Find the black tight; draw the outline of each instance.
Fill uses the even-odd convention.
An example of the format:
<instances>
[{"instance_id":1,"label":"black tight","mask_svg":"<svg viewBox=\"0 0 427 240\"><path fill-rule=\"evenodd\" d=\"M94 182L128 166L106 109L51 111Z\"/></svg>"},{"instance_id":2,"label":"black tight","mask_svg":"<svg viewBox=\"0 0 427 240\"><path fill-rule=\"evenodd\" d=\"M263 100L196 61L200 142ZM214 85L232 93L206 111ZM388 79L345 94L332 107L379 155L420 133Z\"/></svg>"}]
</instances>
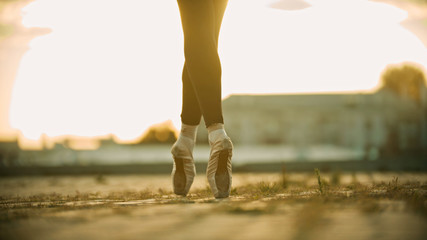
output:
<instances>
[{"instance_id":1,"label":"black tight","mask_svg":"<svg viewBox=\"0 0 427 240\"><path fill-rule=\"evenodd\" d=\"M199 125L202 114L207 127L208 126L215 123L223 123L221 100L221 65L217 50L219 34L222 20L228 0L177 0L179 7L184 35L184 48L185 62L182 75L183 89L183 94L181 120L184 123L190 125Z\"/></svg>"}]
</instances>

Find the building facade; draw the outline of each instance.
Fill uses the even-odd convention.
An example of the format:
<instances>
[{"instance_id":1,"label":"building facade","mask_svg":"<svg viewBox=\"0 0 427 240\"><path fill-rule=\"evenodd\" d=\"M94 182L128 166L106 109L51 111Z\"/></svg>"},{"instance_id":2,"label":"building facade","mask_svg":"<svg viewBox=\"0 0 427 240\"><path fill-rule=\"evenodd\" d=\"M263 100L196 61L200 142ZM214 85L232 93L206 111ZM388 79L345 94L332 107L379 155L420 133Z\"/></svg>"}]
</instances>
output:
<instances>
[{"instance_id":1,"label":"building facade","mask_svg":"<svg viewBox=\"0 0 427 240\"><path fill-rule=\"evenodd\" d=\"M235 144L270 144L291 145L297 147L301 147L317 145L333 145L347 148L371 151L394 151L415 148L422 148L426 133L425 108L410 99L400 97L386 90L382 90L369 94L294 94L272 95L232 95L223 101L223 110L225 118L227 134L231 137ZM198 142L206 142L206 132L200 127Z\"/></svg>"}]
</instances>

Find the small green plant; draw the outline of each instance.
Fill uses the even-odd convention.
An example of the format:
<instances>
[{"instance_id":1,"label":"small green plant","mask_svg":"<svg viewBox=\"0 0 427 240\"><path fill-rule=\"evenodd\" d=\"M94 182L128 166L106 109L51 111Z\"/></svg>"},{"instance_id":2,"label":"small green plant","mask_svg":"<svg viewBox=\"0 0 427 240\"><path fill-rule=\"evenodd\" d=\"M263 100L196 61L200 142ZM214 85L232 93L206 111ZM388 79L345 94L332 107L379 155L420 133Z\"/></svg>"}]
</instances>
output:
<instances>
[{"instance_id":1,"label":"small green plant","mask_svg":"<svg viewBox=\"0 0 427 240\"><path fill-rule=\"evenodd\" d=\"M398 179L398 177L393 177L391 181L388 184L387 191L390 192L394 192L398 190L399 190Z\"/></svg>"},{"instance_id":2,"label":"small green plant","mask_svg":"<svg viewBox=\"0 0 427 240\"><path fill-rule=\"evenodd\" d=\"M336 186L340 185L341 181L341 172L339 171L335 171L332 173L331 180L331 184Z\"/></svg>"},{"instance_id":3,"label":"small green plant","mask_svg":"<svg viewBox=\"0 0 427 240\"><path fill-rule=\"evenodd\" d=\"M238 195L237 188L236 187L232 187L230 194L231 195Z\"/></svg>"},{"instance_id":4,"label":"small green plant","mask_svg":"<svg viewBox=\"0 0 427 240\"><path fill-rule=\"evenodd\" d=\"M315 168L314 170L317 177L319 189L320 193L322 194L324 193L324 189L323 182L322 182L320 174L319 169Z\"/></svg>"},{"instance_id":5,"label":"small green plant","mask_svg":"<svg viewBox=\"0 0 427 240\"><path fill-rule=\"evenodd\" d=\"M289 184L288 177L287 175L285 166L282 167L281 182L282 188L285 189L287 188Z\"/></svg>"},{"instance_id":6,"label":"small green plant","mask_svg":"<svg viewBox=\"0 0 427 240\"><path fill-rule=\"evenodd\" d=\"M260 181L256 186L256 190L264 196L274 195L275 194L279 192L280 192L281 188L280 184L279 184L275 182L269 183L271 182Z\"/></svg>"}]
</instances>

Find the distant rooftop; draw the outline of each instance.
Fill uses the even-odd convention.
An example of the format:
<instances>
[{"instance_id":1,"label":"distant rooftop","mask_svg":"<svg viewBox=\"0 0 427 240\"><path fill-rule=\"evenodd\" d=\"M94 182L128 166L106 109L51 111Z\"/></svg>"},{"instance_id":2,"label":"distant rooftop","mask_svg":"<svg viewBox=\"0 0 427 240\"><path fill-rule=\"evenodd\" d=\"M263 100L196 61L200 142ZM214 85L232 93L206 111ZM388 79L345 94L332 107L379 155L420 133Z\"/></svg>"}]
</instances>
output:
<instances>
[{"instance_id":1,"label":"distant rooftop","mask_svg":"<svg viewBox=\"0 0 427 240\"><path fill-rule=\"evenodd\" d=\"M329 93L325 94L282 94L262 95L238 94L230 96L224 100L224 108L231 107L239 107L262 106L267 108L272 107L287 107L285 106L294 107L329 107L333 106L338 107L361 106L366 107L378 107L391 104L402 103L403 100L386 91L380 91L373 93L333 94Z\"/></svg>"}]
</instances>

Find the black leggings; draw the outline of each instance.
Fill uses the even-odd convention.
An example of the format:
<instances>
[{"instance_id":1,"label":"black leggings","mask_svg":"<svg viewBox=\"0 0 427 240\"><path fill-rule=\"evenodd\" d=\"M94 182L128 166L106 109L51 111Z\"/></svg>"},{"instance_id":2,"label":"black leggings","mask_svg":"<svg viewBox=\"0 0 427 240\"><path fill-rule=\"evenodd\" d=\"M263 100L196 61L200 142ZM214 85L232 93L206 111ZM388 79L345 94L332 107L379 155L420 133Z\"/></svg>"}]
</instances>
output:
<instances>
[{"instance_id":1,"label":"black leggings","mask_svg":"<svg viewBox=\"0 0 427 240\"><path fill-rule=\"evenodd\" d=\"M212 124L217 123L223 123L221 99L221 65L217 50L218 46L218 41L221 24L228 0L177 0L180 12L184 36L184 48L185 62L182 75L183 91L182 108L181 119L182 123L190 125L199 125L202 114L207 127Z\"/></svg>"}]
</instances>

